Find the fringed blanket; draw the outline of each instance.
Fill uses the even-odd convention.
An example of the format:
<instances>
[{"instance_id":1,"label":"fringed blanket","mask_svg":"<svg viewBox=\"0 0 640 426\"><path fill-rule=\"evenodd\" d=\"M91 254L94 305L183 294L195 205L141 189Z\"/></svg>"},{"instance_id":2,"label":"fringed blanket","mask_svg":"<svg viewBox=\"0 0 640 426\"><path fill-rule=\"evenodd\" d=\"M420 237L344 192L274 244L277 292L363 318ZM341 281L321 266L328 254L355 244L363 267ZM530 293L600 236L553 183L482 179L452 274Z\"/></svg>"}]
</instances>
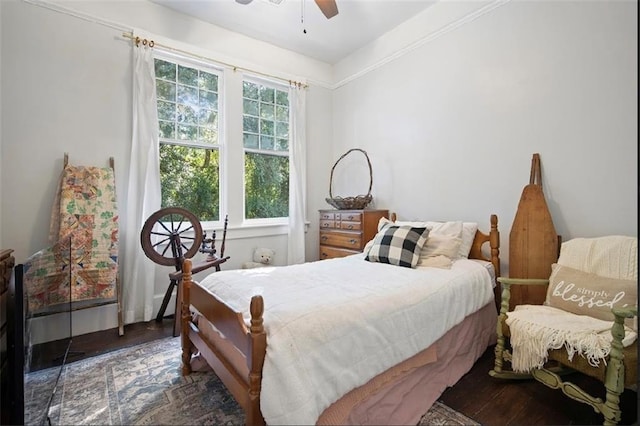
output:
<instances>
[{"instance_id":1,"label":"fringed blanket","mask_svg":"<svg viewBox=\"0 0 640 426\"><path fill-rule=\"evenodd\" d=\"M587 359L590 365L597 367L600 361L604 362L610 351L612 338L611 329L613 322L600 320L589 316L577 315L552 307L539 305L521 305L516 307L514 311L508 312L506 322L510 329L510 340L512 348L512 369L516 372L528 372L532 369L542 367L548 359L548 350L566 347L569 361L576 353ZM622 344L626 347L635 341L637 334L631 329L625 326L625 337Z\"/></svg>"},{"instance_id":2,"label":"fringed blanket","mask_svg":"<svg viewBox=\"0 0 640 426\"><path fill-rule=\"evenodd\" d=\"M53 305L74 302L78 307L116 301L116 283L118 263L118 219L113 168L83 167L67 165L63 170L52 212L50 235L52 246L35 254L25 262L25 280L28 297L28 307L31 312L46 311Z\"/></svg>"}]
</instances>

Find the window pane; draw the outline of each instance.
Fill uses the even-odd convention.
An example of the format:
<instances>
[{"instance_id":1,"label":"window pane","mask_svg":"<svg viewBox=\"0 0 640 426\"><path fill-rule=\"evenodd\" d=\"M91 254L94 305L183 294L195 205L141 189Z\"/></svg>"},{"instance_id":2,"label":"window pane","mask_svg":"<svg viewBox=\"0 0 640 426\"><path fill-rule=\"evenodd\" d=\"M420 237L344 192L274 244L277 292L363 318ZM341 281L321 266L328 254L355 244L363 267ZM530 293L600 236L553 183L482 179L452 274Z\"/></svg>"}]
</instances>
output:
<instances>
[{"instance_id":1,"label":"window pane","mask_svg":"<svg viewBox=\"0 0 640 426\"><path fill-rule=\"evenodd\" d=\"M252 153L245 153L245 214L247 219L265 218L288 217L289 181L289 164L288 157L275 156Z\"/></svg>"},{"instance_id":2,"label":"window pane","mask_svg":"<svg viewBox=\"0 0 640 426\"><path fill-rule=\"evenodd\" d=\"M245 116L243 118L243 131L253 132L254 133L258 133L258 122L259 122L258 118L257 118Z\"/></svg>"},{"instance_id":3,"label":"window pane","mask_svg":"<svg viewBox=\"0 0 640 426\"><path fill-rule=\"evenodd\" d=\"M169 122L164 121L160 121L159 126L159 137L162 138L171 139L175 139L175 125L173 121Z\"/></svg>"},{"instance_id":4,"label":"window pane","mask_svg":"<svg viewBox=\"0 0 640 426\"><path fill-rule=\"evenodd\" d=\"M276 146L276 150L279 151L288 151L288 144L289 140L287 139L277 139Z\"/></svg>"},{"instance_id":5,"label":"window pane","mask_svg":"<svg viewBox=\"0 0 640 426\"><path fill-rule=\"evenodd\" d=\"M260 99L262 102L269 103L274 103L275 91L276 90L265 86L260 86Z\"/></svg>"},{"instance_id":6,"label":"window pane","mask_svg":"<svg viewBox=\"0 0 640 426\"><path fill-rule=\"evenodd\" d=\"M269 136L262 136L261 134L260 139L260 148L264 150L273 150L274 148L274 138Z\"/></svg>"},{"instance_id":7,"label":"window pane","mask_svg":"<svg viewBox=\"0 0 640 426\"><path fill-rule=\"evenodd\" d=\"M197 124L197 119L195 111L192 107L184 105L177 105L177 121L181 123Z\"/></svg>"},{"instance_id":8,"label":"window pane","mask_svg":"<svg viewBox=\"0 0 640 426\"><path fill-rule=\"evenodd\" d=\"M243 103L244 114L258 116L259 108L259 103L256 101L245 99L244 98Z\"/></svg>"},{"instance_id":9,"label":"window pane","mask_svg":"<svg viewBox=\"0 0 640 426\"><path fill-rule=\"evenodd\" d=\"M243 134L244 142L244 147L246 148L255 149L259 148L259 144L258 142L259 140L258 135L254 134L246 133Z\"/></svg>"},{"instance_id":10,"label":"window pane","mask_svg":"<svg viewBox=\"0 0 640 426\"><path fill-rule=\"evenodd\" d=\"M160 166L162 207L179 207L184 208L195 214L200 221L212 221L219 220L219 151L215 149L203 149L165 144L160 144Z\"/></svg>"},{"instance_id":11,"label":"window pane","mask_svg":"<svg viewBox=\"0 0 640 426\"><path fill-rule=\"evenodd\" d=\"M155 59L155 72L156 78L167 79L165 80L175 81L176 77L176 65L172 63L159 59Z\"/></svg>"},{"instance_id":12,"label":"window pane","mask_svg":"<svg viewBox=\"0 0 640 426\"><path fill-rule=\"evenodd\" d=\"M167 100L175 103L176 91L176 87L174 83L172 83L160 80L157 80L156 84L157 98L160 100Z\"/></svg>"},{"instance_id":13,"label":"window pane","mask_svg":"<svg viewBox=\"0 0 640 426\"><path fill-rule=\"evenodd\" d=\"M273 120L274 118L274 105L270 104L268 104L260 103L260 117L266 119Z\"/></svg>"},{"instance_id":14,"label":"window pane","mask_svg":"<svg viewBox=\"0 0 640 426\"><path fill-rule=\"evenodd\" d=\"M265 120L260 120L260 133L265 135L272 136L274 135L274 123L273 121Z\"/></svg>"},{"instance_id":15,"label":"window pane","mask_svg":"<svg viewBox=\"0 0 640 426\"><path fill-rule=\"evenodd\" d=\"M194 88L189 87L182 85L178 85L177 92L177 99L178 103L191 105L192 106L198 106L198 90Z\"/></svg>"},{"instance_id":16,"label":"window pane","mask_svg":"<svg viewBox=\"0 0 640 426\"><path fill-rule=\"evenodd\" d=\"M177 130L177 135L178 135L177 139L184 140L193 140L193 141L197 140L197 127L195 126L183 125L178 125Z\"/></svg>"},{"instance_id":17,"label":"window pane","mask_svg":"<svg viewBox=\"0 0 640 426\"><path fill-rule=\"evenodd\" d=\"M216 92L218 91L218 79L217 75L205 72L200 72L199 88L209 90Z\"/></svg>"},{"instance_id":18,"label":"window pane","mask_svg":"<svg viewBox=\"0 0 640 426\"><path fill-rule=\"evenodd\" d=\"M276 106L276 120L281 121L288 122L289 120L289 111L287 107L280 106Z\"/></svg>"},{"instance_id":19,"label":"window pane","mask_svg":"<svg viewBox=\"0 0 640 426\"><path fill-rule=\"evenodd\" d=\"M280 122L276 122L276 136L280 138L288 138L288 135L289 127L288 123Z\"/></svg>"},{"instance_id":20,"label":"window pane","mask_svg":"<svg viewBox=\"0 0 640 426\"><path fill-rule=\"evenodd\" d=\"M157 105L158 118L161 120L166 120L175 121L175 103L171 102L167 102L158 100Z\"/></svg>"},{"instance_id":21,"label":"window pane","mask_svg":"<svg viewBox=\"0 0 640 426\"><path fill-rule=\"evenodd\" d=\"M288 107L289 104L288 93L277 89L276 94L276 103L279 105L283 105Z\"/></svg>"},{"instance_id":22,"label":"window pane","mask_svg":"<svg viewBox=\"0 0 640 426\"><path fill-rule=\"evenodd\" d=\"M178 82L184 84L191 86L198 87L198 70L193 68L186 67L178 64Z\"/></svg>"},{"instance_id":23,"label":"window pane","mask_svg":"<svg viewBox=\"0 0 640 426\"><path fill-rule=\"evenodd\" d=\"M218 125L218 115L216 111L213 111L204 109L200 109L198 113L198 121L200 125L212 129L217 129Z\"/></svg>"},{"instance_id":24,"label":"window pane","mask_svg":"<svg viewBox=\"0 0 640 426\"><path fill-rule=\"evenodd\" d=\"M201 141L213 144L217 144L218 142L218 133L216 130L210 129L204 127L200 127L199 129L200 133L200 137L199 138Z\"/></svg>"},{"instance_id":25,"label":"window pane","mask_svg":"<svg viewBox=\"0 0 640 426\"><path fill-rule=\"evenodd\" d=\"M208 91L200 91L200 107L212 109L217 110L218 106L218 94L214 92Z\"/></svg>"},{"instance_id":26,"label":"window pane","mask_svg":"<svg viewBox=\"0 0 640 426\"><path fill-rule=\"evenodd\" d=\"M259 89L257 84L245 81L244 83L243 81L243 96L244 98L255 99L255 100L259 99Z\"/></svg>"}]
</instances>

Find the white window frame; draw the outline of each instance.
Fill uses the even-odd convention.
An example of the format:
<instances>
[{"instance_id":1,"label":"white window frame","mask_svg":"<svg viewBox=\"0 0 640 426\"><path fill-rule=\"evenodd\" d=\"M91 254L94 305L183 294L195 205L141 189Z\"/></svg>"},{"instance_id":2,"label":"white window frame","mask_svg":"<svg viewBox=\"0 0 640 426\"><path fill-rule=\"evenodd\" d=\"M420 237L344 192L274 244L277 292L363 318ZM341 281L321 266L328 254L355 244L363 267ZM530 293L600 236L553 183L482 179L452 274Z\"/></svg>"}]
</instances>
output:
<instances>
[{"instance_id":1,"label":"white window frame","mask_svg":"<svg viewBox=\"0 0 640 426\"><path fill-rule=\"evenodd\" d=\"M287 157L290 165L292 160L290 148L286 153L282 153L278 151L247 148L244 147L244 140L243 135L244 129L241 129L241 143L243 162L242 172L243 180L243 191L242 193L243 201L242 205L243 225L252 226L288 225L289 221L288 215L283 217L250 219L246 217L246 182L244 178L246 167L245 161L247 152L254 153ZM281 82L269 79L250 73L244 73L242 77L242 83L246 81L289 93L289 87ZM289 98L289 103L288 107L289 113L289 125L291 122L291 115L293 112L291 108L291 102ZM289 129L289 139L288 146L290 147L291 143L291 129ZM244 116L244 106L241 115Z\"/></svg>"},{"instance_id":2,"label":"white window frame","mask_svg":"<svg viewBox=\"0 0 640 426\"><path fill-rule=\"evenodd\" d=\"M190 146L198 148L219 149L219 219L215 221L201 221L202 230L208 233L213 230L219 231L223 228L225 216L228 215L228 231L234 231L228 234L227 239L237 239L284 235L288 233L289 217L250 219L245 219L245 185L244 181L245 165L245 153L242 124L243 111L242 102L242 83L246 80L288 92L290 87L285 83L218 65L213 61L195 58L189 55L156 48L153 57L181 65L200 69L218 75L218 144L210 144L163 138L157 142ZM232 194L242 188L241 211L236 208L230 211L231 204L228 200ZM230 156L242 155L241 170L232 170L239 165L235 162L230 162ZM227 128L228 123L240 122L240 129ZM242 185L231 187L230 182L241 179ZM228 97L228 93L239 94L239 99L235 100ZM292 106L289 101L289 123L291 123ZM286 154L291 165L291 155L290 150ZM275 151L263 151L269 154L278 153ZM289 147L291 136L289 132Z\"/></svg>"},{"instance_id":3,"label":"white window frame","mask_svg":"<svg viewBox=\"0 0 640 426\"><path fill-rule=\"evenodd\" d=\"M219 183L218 194L219 192L218 207L219 215L218 220L212 221L201 221L201 225L203 230L208 230L219 229L223 226L226 213L226 193L227 189L225 160L226 134L224 125L226 117L225 88L225 70L221 67L217 66L213 63L193 58L187 55L178 54L164 50L158 49L154 49L154 59L160 59L180 65L192 68L197 68L202 71L217 75L218 79L218 144L213 144L177 139L173 139L159 138L159 144L168 144L186 146L195 148L210 149L217 149L219 161Z\"/></svg>"}]
</instances>

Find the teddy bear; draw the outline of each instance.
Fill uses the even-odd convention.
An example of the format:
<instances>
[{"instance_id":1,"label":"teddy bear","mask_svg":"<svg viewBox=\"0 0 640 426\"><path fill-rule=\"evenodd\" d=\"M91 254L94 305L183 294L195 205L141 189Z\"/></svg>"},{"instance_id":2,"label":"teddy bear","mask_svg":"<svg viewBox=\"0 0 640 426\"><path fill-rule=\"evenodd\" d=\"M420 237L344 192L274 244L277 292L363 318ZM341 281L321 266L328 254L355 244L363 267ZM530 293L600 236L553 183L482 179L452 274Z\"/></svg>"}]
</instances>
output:
<instances>
[{"instance_id":1,"label":"teddy bear","mask_svg":"<svg viewBox=\"0 0 640 426\"><path fill-rule=\"evenodd\" d=\"M255 248L253 255L253 261L249 262L244 262L242 265L242 269L248 269L261 267L270 266L273 260L273 257L275 254L274 250L267 248Z\"/></svg>"}]
</instances>

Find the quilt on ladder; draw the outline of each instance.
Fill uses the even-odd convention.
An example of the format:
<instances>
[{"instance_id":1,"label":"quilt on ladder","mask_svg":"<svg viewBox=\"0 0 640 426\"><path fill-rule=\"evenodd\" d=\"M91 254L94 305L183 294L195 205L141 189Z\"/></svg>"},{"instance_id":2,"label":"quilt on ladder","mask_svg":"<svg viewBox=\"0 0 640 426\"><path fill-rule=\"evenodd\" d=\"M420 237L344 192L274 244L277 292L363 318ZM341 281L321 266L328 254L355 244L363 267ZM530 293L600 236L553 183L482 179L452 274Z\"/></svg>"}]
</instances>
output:
<instances>
[{"instance_id":1,"label":"quilt on ladder","mask_svg":"<svg viewBox=\"0 0 640 426\"><path fill-rule=\"evenodd\" d=\"M74 166L66 165L62 173L52 212L50 234L50 240L54 242L52 246L31 256L25 264L25 284L28 296L28 307L31 313L45 310L54 305L71 302L80 305L86 305L115 301L117 297L116 287L118 266L118 219L114 172L112 168Z\"/></svg>"}]
</instances>

